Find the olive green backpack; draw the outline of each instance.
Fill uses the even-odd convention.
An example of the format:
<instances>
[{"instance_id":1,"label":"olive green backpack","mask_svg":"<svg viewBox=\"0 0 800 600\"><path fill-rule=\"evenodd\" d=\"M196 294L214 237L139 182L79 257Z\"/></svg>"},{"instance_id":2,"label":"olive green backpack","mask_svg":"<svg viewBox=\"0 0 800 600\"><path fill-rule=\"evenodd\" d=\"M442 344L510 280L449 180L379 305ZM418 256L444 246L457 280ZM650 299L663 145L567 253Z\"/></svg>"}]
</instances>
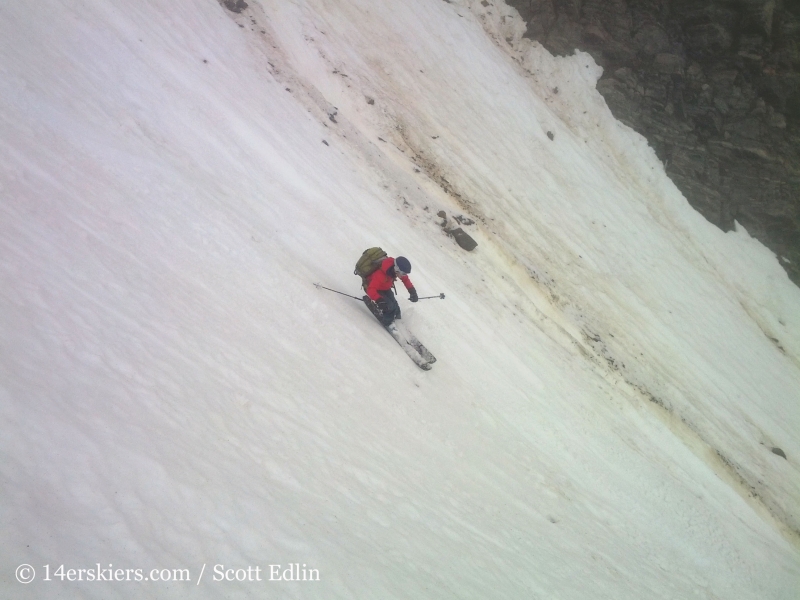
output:
<instances>
[{"instance_id":1,"label":"olive green backpack","mask_svg":"<svg viewBox=\"0 0 800 600\"><path fill-rule=\"evenodd\" d=\"M354 274L362 277L362 288L367 289L367 278L378 269L383 259L387 258L387 253L379 247L374 247L365 250L360 258L357 262L355 267Z\"/></svg>"}]
</instances>

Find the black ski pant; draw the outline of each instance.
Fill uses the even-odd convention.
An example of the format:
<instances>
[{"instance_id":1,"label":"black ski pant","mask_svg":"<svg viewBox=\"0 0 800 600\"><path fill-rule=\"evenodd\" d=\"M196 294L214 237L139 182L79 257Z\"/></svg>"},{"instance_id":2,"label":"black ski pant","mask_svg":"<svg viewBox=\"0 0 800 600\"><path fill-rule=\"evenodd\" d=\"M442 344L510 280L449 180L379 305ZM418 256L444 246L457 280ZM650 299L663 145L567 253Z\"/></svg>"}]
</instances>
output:
<instances>
[{"instance_id":1,"label":"black ski pant","mask_svg":"<svg viewBox=\"0 0 800 600\"><path fill-rule=\"evenodd\" d=\"M396 319L401 319L401 313L400 308L391 290L379 291L380 295L385 304L382 315L380 319L383 325L387 326L392 323Z\"/></svg>"}]
</instances>

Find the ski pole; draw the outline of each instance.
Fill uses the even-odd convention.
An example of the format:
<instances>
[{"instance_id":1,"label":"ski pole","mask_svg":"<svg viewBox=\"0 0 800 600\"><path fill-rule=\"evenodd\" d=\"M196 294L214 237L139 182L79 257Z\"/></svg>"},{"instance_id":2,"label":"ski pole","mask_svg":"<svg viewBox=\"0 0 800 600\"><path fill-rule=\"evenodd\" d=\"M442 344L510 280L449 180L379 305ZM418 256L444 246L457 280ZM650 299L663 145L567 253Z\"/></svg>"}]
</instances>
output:
<instances>
[{"instance_id":1,"label":"ski pole","mask_svg":"<svg viewBox=\"0 0 800 600\"><path fill-rule=\"evenodd\" d=\"M418 298L418 300L431 299L437 298L438 299L445 299L445 295L444 293L440 293L438 296L434 296L422 297Z\"/></svg>"},{"instance_id":2,"label":"ski pole","mask_svg":"<svg viewBox=\"0 0 800 600\"><path fill-rule=\"evenodd\" d=\"M344 293L333 289L322 286L318 283L314 283L314 286L318 288L324 289L347 297L355 299L361 302L363 299L358 297L347 294Z\"/></svg>"}]
</instances>

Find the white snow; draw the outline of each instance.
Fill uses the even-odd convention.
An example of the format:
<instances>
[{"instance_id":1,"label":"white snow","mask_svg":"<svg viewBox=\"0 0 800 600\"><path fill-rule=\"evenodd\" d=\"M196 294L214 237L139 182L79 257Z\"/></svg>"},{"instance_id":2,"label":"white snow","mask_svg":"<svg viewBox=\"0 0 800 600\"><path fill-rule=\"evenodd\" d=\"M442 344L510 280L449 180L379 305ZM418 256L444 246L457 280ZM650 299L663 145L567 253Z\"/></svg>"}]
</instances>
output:
<instances>
[{"instance_id":1,"label":"white snow","mask_svg":"<svg viewBox=\"0 0 800 600\"><path fill-rule=\"evenodd\" d=\"M44 0L0 5L0 409L2 416L0 595L5 598L601 598L796 599L800 588L800 295L773 255L741 228L725 235L697 214L674 187L644 139L614 120L593 85L602 72L585 53L557 59L527 39L517 14L497 0L255 0L238 16L212 0L109 2ZM375 245L410 258L419 295L447 295L412 305L400 294L405 322L439 359L431 372L420 371L357 301L313 288L314 282L360 296L353 265L364 248ZM480 245L468 254L440 230L439 210L477 221L464 228ZM320 581L267 581L275 564L318 570ZM86 581L90 572L114 565L148 581ZM226 570L259 566L261 581L214 581ZM151 581L153 569L187 569L191 581ZM36 569L33 583L17 582L23 563Z\"/></svg>"}]
</instances>

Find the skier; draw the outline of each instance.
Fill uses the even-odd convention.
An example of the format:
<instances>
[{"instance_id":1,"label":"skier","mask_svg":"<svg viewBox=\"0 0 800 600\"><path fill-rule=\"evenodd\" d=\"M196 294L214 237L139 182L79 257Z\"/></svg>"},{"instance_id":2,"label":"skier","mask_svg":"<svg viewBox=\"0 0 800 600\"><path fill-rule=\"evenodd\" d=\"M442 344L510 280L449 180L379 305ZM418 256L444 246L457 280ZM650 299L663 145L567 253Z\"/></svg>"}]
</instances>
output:
<instances>
[{"instance_id":1,"label":"skier","mask_svg":"<svg viewBox=\"0 0 800 600\"><path fill-rule=\"evenodd\" d=\"M365 279L365 288L366 294L363 298L366 305L381 322L384 326L388 326L396 319L401 319L401 311L392 291L396 278L400 279L410 294L409 301L418 302L418 295L408 275L411 270L410 262L406 258L401 256L394 258L386 256L381 262L378 268Z\"/></svg>"}]
</instances>

